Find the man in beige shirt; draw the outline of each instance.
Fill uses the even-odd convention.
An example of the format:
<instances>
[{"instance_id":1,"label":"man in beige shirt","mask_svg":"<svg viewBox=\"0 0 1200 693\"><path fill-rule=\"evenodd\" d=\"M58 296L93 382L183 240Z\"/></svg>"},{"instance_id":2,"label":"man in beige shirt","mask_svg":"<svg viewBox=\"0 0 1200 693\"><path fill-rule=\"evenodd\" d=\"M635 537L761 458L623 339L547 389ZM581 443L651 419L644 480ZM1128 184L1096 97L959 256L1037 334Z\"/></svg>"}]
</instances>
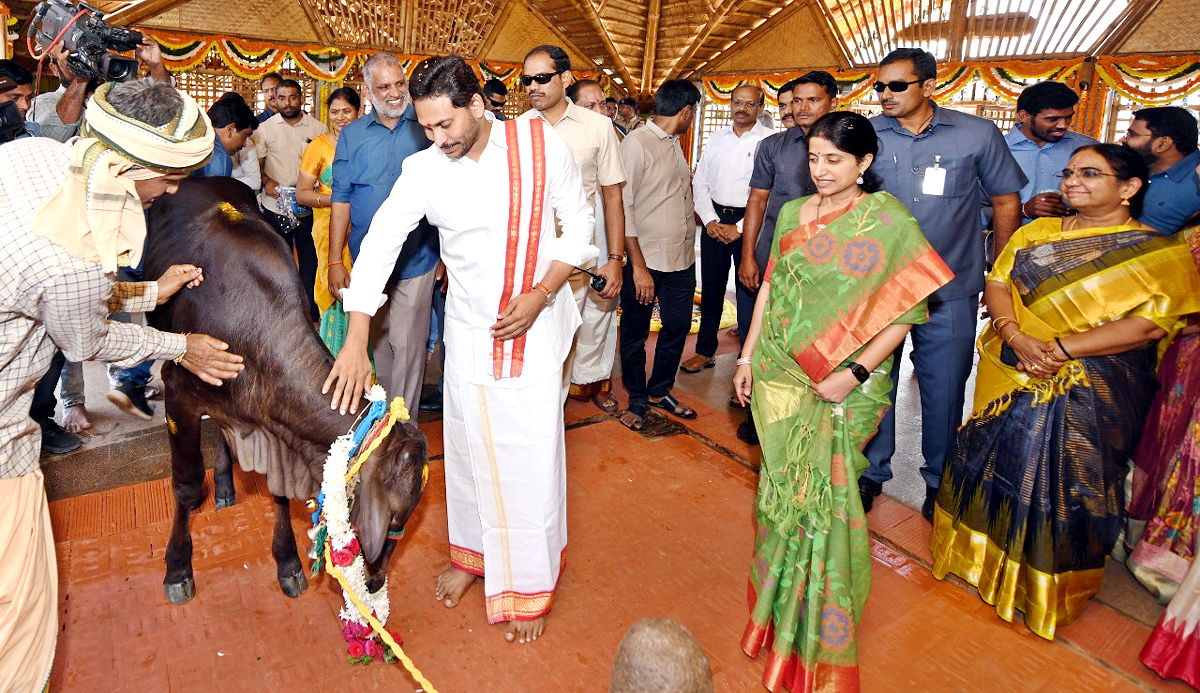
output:
<instances>
[{"instance_id":1,"label":"man in beige shirt","mask_svg":"<svg viewBox=\"0 0 1200 693\"><path fill-rule=\"evenodd\" d=\"M317 265L316 253L312 235L312 220L311 209L294 206L294 194L289 197L292 202L292 215L288 216L278 196L280 187L295 186L303 153L310 141L328 132L327 126L302 111L301 86L295 80L285 79L275 88L275 106L277 113L260 124L252 137L259 159L262 173L263 189L259 198L267 219L295 251L298 260L300 277L310 306L311 319L316 323L320 318L313 296Z\"/></svg>"},{"instance_id":2,"label":"man in beige shirt","mask_svg":"<svg viewBox=\"0 0 1200 693\"><path fill-rule=\"evenodd\" d=\"M696 279L694 270L696 229L690 172L677 137L691 126L701 96L696 86L684 79L667 80L656 94L653 117L646 125L631 132L621 143L621 155L628 181L624 191L626 248L629 259L621 299L620 345L623 382L629 394L629 407L620 421L633 430L641 430L648 406L659 407L683 419L696 418L696 412L670 395L690 325ZM645 348L655 295L658 299L662 325L657 341L653 369L647 382Z\"/></svg>"},{"instance_id":3,"label":"man in beige shirt","mask_svg":"<svg viewBox=\"0 0 1200 693\"><path fill-rule=\"evenodd\" d=\"M637 114L637 101L632 98L623 98L618 102L617 109L617 115L612 121L621 128L622 132L628 134L639 128L644 127L645 123Z\"/></svg>"},{"instance_id":4,"label":"man in beige shirt","mask_svg":"<svg viewBox=\"0 0 1200 693\"><path fill-rule=\"evenodd\" d=\"M609 119L578 106L566 97L565 90L573 79L568 55L560 46L542 45L531 50L524 59L522 83L527 91L532 108L521 115L521 119L543 118L570 146L581 174L586 199L593 209L598 221L593 243L600 248L602 258L593 272L607 280L604 289L598 292L589 287L590 277L581 270L571 274L570 284L583 321L575 336L574 347L565 364L564 383L572 397L582 400L591 399L601 410L613 412L619 405L611 393L611 376L616 350L615 314L622 281L625 230L622 184L625 180L616 133Z\"/></svg>"}]
</instances>

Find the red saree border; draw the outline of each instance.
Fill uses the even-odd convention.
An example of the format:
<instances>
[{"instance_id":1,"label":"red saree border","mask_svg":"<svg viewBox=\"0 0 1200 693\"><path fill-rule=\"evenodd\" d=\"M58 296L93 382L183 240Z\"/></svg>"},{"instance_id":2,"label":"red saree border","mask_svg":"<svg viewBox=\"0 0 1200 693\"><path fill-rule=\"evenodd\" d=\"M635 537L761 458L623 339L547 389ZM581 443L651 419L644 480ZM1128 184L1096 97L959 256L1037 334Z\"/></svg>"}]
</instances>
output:
<instances>
[{"instance_id":1,"label":"red saree border","mask_svg":"<svg viewBox=\"0 0 1200 693\"><path fill-rule=\"evenodd\" d=\"M795 653L786 658L781 657L768 645L773 639L773 624L761 625L751 620L747 625L741 641L742 650L750 659L756 659L764 646L768 644L767 657L762 682L765 688L774 693L784 689L796 693L860 693L859 668L817 662L810 668L805 666ZM748 581L748 595L752 611L757 600L757 594L753 581Z\"/></svg>"},{"instance_id":2,"label":"red saree border","mask_svg":"<svg viewBox=\"0 0 1200 693\"><path fill-rule=\"evenodd\" d=\"M820 382L848 357L909 309L950 281L955 275L936 252L930 247L888 280L865 300L856 304L854 309L829 327L827 331L794 356L797 363L815 382Z\"/></svg>"},{"instance_id":3,"label":"red saree border","mask_svg":"<svg viewBox=\"0 0 1200 693\"><path fill-rule=\"evenodd\" d=\"M1173 619L1164 613L1138 656L1143 664L1165 679L1175 678L1183 681L1196 688L1200 688L1200 628L1193 624L1189 634L1189 624L1181 619Z\"/></svg>"}]
</instances>

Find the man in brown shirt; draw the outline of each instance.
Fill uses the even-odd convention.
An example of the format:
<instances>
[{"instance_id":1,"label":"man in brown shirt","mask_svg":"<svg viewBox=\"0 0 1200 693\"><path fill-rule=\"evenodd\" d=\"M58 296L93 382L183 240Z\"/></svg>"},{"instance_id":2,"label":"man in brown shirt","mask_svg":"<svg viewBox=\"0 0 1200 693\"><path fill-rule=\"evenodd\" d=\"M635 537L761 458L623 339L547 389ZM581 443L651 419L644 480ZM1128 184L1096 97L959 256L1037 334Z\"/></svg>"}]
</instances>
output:
<instances>
[{"instance_id":1,"label":"man in brown shirt","mask_svg":"<svg viewBox=\"0 0 1200 693\"><path fill-rule=\"evenodd\" d=\"M672 397L671 391L691 322L691 309L695 287L695 225L690 172L677 137L690 127L701 95L696 87L685 79L666 81L656 94L654 115L644 126L633 130L620 144L627 182L624 192L626 250L628 257L621 297L620 350L624 384L629 394L629 407L620 421L633 430L641 429L648 406L656 406L684 419L696 418L696 412ZM662 326L658 336L653 369L647 382L645 343L648 336L654 297L658 296Z\"/></svg>"}]
</instances>

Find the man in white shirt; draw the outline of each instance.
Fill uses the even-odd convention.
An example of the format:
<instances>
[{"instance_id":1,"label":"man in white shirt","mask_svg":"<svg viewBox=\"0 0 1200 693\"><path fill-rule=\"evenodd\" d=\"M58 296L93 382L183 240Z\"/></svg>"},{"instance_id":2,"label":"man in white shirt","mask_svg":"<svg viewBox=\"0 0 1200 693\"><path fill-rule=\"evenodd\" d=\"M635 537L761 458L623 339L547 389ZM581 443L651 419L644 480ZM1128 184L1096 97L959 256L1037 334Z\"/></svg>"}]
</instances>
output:
<instances>
[{"instance_id":1,"label":"man in white shirt","mask_svg":"<svg viewBox=\"0 0 1200 693\"><path fill-rule=\"evenodd\" d=\"M679 369L690 374L714 366L718 332L731 262L734 269L740 264L742 223L749 194L749 183L754 167L755 155L759 141L773 134L772 130L760 124L757 119L764 105L765 95L759 86L744 83L732 92L730 107L733 124L710 135L693 178L693 200L705 232L701 239L701 320L696 343L696 354L682 363Z\"/></svg>"},{"instance_id":2,"label":"man in white shirt","mask_svg":"<svg viewBox=\"0 0 1200 693\"><path fill-rule=\"evenodd\" d=\"M568 143L581 173L585 196L598 218L603 218L603 228L598 224L592 243L599 247L603 260L591 271L607 280L604 289L598 292L590 288L590 277L582 271L572 273L569 282L583 321L564 372L564 393L580 400L590 400L603 411L613 412L620 406L611 393L611 376L616 354L616 309L622 281L625 227L622 188L625 178L615 129L608 118L584 109L567 98L564 91L573 79L568 54L559 46L543 45L532 49L524 60L522 82L527 91L532 108L521 115L521 119L542 118Z\"/></svg>"},{"instance_id":3,"label":"man in white shirt","mask_svg":"<svg viewBox=\"0 0 1200 693\"><path fill-rule=\"evenodd\" d=\"M424 216L439 229L441 254L449 279L445 329L444 432L450 567L438 577L436 596L452 608L477 577L483 577L488 623L508 622L506 640L528 642L541 636L561 569L566 543L564 426L561 399L563 365L581 318L572 300L554 300L575 267L595 259L594 222L570 148L540 119L495 122L485 116L487 108L474 71L458 56L431 57L418 65L409 83L417 118L435 145L408 157L393 191L374 215L342 299L350 321L345 343L323 388L334 390L332 406L354 412L372 376L366 348L370 319L384 300L383 289L406 238ZM562 231L556 237L555 217Z\"/></svg>"}]
</instances>

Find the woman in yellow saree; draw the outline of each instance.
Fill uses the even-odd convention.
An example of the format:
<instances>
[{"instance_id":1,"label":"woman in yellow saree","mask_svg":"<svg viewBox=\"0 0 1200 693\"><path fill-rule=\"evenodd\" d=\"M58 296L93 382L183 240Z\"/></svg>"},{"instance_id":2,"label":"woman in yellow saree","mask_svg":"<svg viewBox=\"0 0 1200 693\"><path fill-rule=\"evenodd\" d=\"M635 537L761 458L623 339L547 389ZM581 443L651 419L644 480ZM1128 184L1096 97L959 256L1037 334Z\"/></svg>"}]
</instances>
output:
<instances>
[{"instance_id":1,"label":"woman in yellow saree","mask_svg":"<svg viewBox=\"0 0 1200 693\"><path fill-rule=\"evenodd\" d=\"M1123 479L1156 388L1157 351L1182 325L1180 317L1200 309L1200 280L1188 248L1179 238L1161 235L1137 222L1149 172L1138 155L1117 145L1102 144L1078 149L1062 174L1061 192L1078 214L1064 218L1041 218L1018 230L998 257L984 292L991 321L978 340L980 357L973 412L959 433L953 458L947 464L936 506L931 543L934 577L956 574L979 588L980 596L1010 622L1016 609L1023 612L1029 629L1050 640L1058 628L1076 618L1101 585L1105 558L1117 541L1122 517Z\"/></svg>"},{"instance_id":2,"label":"woman in yellow saree","mask_svg":"<svg viewBox=\"0 0 1200 693\"><path fill-rule=\"evenodd\" d=\"M338 138L342 129L361 115L361 98L354 89L345 87L333 91L326 100L328 116L329 132L311 141L304 151L297 181L297 202L313 209L313 237L318 263L313 293L315 302L321 315L320 333L323 341L336 357L344 338L345 330L345 317L328 287L328 253L333 163ZM343 251L343 262L347 271L351 270L349 249Z\"/></svg>"},{"instance_id":3,"label":"woman in yellow saree","mask_svg":"<svg viewBox=\"0 0 1200 693\"><path fill-rule=\"evenodd\" d=\"M809 138L810 173L819 193L786 203L781 209L772 251L734 381L735 397L751 404L763 451L756 507L758 531L749 584L751 616L741 643L745 654L755 658L764 647L768 654L762 683L769 691L859 691L856 631L871 584L869 538L856 480L868 465L862 450L889 404L891 354L913 326L929 319L925 298L953 277L902 203L879 188L881 182L869 169L878 148L877 134L864 116L836 111L815 122Z\"/></svg>"}]
</instances>

